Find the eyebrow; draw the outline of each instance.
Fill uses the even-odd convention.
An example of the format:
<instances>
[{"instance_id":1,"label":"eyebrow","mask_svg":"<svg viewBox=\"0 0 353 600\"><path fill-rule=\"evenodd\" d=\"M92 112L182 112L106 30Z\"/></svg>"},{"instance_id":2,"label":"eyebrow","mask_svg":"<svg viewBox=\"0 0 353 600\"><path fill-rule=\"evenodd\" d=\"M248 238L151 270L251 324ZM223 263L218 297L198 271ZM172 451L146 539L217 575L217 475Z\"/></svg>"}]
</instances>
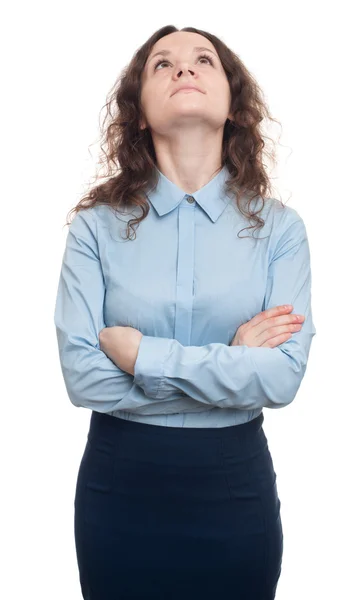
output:
<instances>
[{"instance_id":1,"label":"eyebrow","mask_svg":"<svg viewBox=\"0 0 353 600\"><path fill-rule=\"evenodd\" d=\"M206 47L197 46L193 48L193 52L206 51L213 53L217 58L217 56L211 49ZM160 54L164 56L171 54L171 51L169 50L160 50L151 56L149 60L147 62L149 63L152 58Z\"/></svg>"}]
</instances>

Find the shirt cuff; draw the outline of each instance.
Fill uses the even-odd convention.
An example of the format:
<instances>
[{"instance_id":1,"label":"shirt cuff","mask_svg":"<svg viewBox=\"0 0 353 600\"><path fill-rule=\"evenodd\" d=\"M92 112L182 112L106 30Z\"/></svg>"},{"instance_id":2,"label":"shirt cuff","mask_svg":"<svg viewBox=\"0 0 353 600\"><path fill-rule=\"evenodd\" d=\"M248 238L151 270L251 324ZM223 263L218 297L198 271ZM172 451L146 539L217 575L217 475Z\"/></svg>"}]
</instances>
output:
<instances>
[{"instance_id":1,"label":"shirt cuff","mask_svg":"<svg viewBox=\"0 0 353 600\"><path fill-rule=\"evenodd\" d=\"M165 338L144 335L141 339L134 369L134 383L141 387L147 396L156 399L158 395L158 391L163 377L163 370L164 364L172 348L173 339Z\"/></svg>"}]
</instances>

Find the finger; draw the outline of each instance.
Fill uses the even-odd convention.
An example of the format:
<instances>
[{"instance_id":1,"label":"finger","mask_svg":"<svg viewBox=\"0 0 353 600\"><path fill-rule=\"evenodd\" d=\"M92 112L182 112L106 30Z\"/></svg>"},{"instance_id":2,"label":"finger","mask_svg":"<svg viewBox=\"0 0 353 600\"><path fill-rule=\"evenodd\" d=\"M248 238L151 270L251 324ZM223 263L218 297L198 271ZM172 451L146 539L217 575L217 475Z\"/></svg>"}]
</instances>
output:
<instances>
[{"instance_id":1,"label":"finger","mask_svg":"<svg viewBox=\"0 0 353 600\"><path fill-rule=\"evenodd\" d=\"M283 305L281 306L273 307L265 310L259 313L249 321L246 325L250 324L251 327L257 325L265 320L269 318L274 317L288 313L293 310L293 305Z\"/></svg>"},{"instance_id":2,"label":"finger","mask_svg":"<svg viewBox=\"0 0 353 600\"><path fill-rule=\"evenodd\" d=\"M265 341L264 343L257 347L266 347L273 348L278 346L288 340L292 337L292 334L289 333L285 334L278 335Z\"/></svg>"}]
</instances>

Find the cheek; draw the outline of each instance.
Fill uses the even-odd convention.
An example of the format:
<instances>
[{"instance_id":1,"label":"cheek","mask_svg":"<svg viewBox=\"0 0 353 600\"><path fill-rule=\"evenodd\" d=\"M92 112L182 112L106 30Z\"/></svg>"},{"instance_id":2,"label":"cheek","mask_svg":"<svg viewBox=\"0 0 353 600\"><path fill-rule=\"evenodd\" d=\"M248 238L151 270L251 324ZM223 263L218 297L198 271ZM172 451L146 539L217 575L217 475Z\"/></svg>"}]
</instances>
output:
<instances>
[{"instance_id":1,"label":"cheek","mask_svg":"<svg viewBox=\"0 0 353 600\"><path fill-rule=\"evenodd\" d=\"M158 86L154 85L145 89L143 97L141 94L141 104L143 112L149 124L154 124L157 128L159 124L163 124L168 119L169 109L169 90L165 89L165 86Z\"/></svg>"},{"instance_id":2,"label":"cheek","mask_svg":"<svg viewBox=\"0 0 353 600\"><path fill-rule=\"evenodd\" d=\"M146 114L151 114L156 111L156 107L160 106L162 95L162 90L159 90L159 86L153 85L149 83L144 86L144 87L141 93L141 104L142 108Z\"/></svg>"},{"instance_id":3,"label":"cheek","mask_svg":"<svg viewBox=\"0 0 353 600\"><path fill-rule=\"evenodd\" d=\"M231 104L231 100L232 100L230 91L229 86L225 87L223 83L223 86L218 86L217 96L214 101L215 104L217 104L219 113L223 116L228 117L230 110Z\"/></svg>"},{"instance_id":4,"label":"cheek","mask_svg":"<svg viewBox=\"0 0 353 600\"><path fill-rule=\"evenodd\" d=\"M217 91L220 98L223 98L225 104L229 104L231 100L231 93L229 85L227 80L225 80L222 76L215 86L215 88Z\"/></svg>"}]
</instances>

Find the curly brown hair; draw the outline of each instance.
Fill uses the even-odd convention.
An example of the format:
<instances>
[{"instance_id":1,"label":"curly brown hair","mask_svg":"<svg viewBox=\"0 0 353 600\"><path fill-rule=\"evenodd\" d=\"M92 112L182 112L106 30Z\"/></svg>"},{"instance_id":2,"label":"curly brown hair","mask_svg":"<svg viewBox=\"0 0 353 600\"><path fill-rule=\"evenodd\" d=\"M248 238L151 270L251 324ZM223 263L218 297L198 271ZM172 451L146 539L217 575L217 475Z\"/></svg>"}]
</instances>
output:
<instances>
[{"instance_id":1,"label":"curly brown hair","mask_svg":"<svg viewBox=\"0 0 353 600\"><path fill-rule=\"evenodd\" d=\"M172 25L167 25L157 30L135 53L132 59L119 76L107 97L103 108L107 108L107 113L100 128L101 138L100 148L103 154L98 164L106 167L106 172L95 179L108 178L106 182L96 184L66 216L102 203L108 205L117 213L122 209L140 206L143 214L138 218L132 219L127 223L127 237L131 239L129 233L131 227L136 235L133 225L137 225L148 215L150 207L145 195L146 190L157 183L156 157L152 137L148 128L140 130L141 108L141 79L145 64L153 46L161 38L171 33L182 31L197 33L211 41L217 51L229 82L231 97L230 113L234 120L226 120L223 133L222 148L222 167L226 164L231 176L226 182L227 192L234 194L238 208L250 222L254 220L255 224L243 229L262 228L266 222L258 215L264 207L266 198L273 193L263 160L264 154L276 163L274 152L266 152L264 138L270 139L261 132L260 124L266 118L278 123L277 119L272 118L259 85L240 59L223 41L209 32L192 27L179 29ZM251 201L258 197L262 198L262 207L253 213L250 207ZM246 199L246 206L242 206L241 198ZM69 221L64 225L70 225Z\"/></svg>"}]
</instances>

